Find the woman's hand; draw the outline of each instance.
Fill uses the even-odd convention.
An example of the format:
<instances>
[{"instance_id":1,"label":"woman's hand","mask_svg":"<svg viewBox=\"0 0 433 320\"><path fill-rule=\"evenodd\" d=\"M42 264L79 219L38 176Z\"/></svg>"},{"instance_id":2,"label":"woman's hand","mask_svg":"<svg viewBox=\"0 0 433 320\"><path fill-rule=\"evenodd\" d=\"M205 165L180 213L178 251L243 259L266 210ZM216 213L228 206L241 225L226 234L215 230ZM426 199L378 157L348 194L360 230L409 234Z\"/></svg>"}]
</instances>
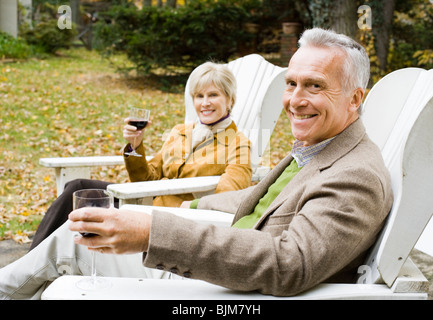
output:
<instances>
[{"instance_id":1,"label":"woman's hand","mask_svg":"<svg viewBox=\"0 0 433 320\"><path fill-rule=\"evenodd\" d=\"M127 118L124 120L125 124L123 131L123 136L126 141L130 144L133 149L135 149L139 146L143 139L145 129L139 130L134 126L130 125L129 122L130 118ZM148 121L146 128L150 126L151 122L152 121Z\"/></svg>"},{"instance_id":2,"label":"woman's hand","mask_svg":"<svg viewBox=\"0 0 433 320\"><path fill-rule=\"evenodd\" d=\"M86 246L91 250L98 251L103 253L122 254L126 254L137 253L147 251L149 242L149 236L152 216L144 213L126 210L122 210L111 208L86 207L72 211L69 215L70 224L68 229L82 233L86 232L97 234L96 236L88 237L78 236L74 238L75 243Z\"/></svg>"}]
</instances>

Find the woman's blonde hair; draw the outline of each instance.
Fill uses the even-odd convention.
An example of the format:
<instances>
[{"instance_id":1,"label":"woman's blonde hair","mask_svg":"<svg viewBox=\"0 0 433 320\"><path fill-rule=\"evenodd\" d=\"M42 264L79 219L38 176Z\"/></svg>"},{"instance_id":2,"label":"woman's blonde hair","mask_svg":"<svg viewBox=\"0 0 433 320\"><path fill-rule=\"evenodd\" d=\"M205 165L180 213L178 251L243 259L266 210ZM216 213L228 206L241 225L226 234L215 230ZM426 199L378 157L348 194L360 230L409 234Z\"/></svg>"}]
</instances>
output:
<instances>
[{"instance_id":1,"label":"woman's blonde hair","mask_svg":"<svg viewBox=\"0 0 433 320\"><path fill-rule=\"evenodd\" d=\"M212 62L206 62L194 69L189 78L189 91L192 98L200 91L204 88L212 84L220 90L229 98L231 102L231 106L229 106L229 112L231 112L236 100L236 91L237 89L236 80L232 72L228 68L225 64L220 64Z\"/></svg>"}]
</instances>

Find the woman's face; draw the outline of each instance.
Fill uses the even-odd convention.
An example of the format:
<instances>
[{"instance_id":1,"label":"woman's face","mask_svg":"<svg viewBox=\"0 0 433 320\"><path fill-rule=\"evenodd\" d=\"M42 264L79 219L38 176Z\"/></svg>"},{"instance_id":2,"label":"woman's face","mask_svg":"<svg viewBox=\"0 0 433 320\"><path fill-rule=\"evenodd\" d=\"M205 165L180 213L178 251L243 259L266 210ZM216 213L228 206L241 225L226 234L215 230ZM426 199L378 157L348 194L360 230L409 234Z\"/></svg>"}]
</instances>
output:
<instances>
[{"instance_id":1,"label":"woman's face","mask_svg":"<svg viewBox=\"0 0 433 320\"><path fill-rule=\"evenodd\" d=\"M230 99L220 90L212 84L208 85L210 86L205 87L196 93L193 98L194 107L200 120L203 124L210 124L215 122L227 115L230 105Z\"/></svg>"}]
</instances>

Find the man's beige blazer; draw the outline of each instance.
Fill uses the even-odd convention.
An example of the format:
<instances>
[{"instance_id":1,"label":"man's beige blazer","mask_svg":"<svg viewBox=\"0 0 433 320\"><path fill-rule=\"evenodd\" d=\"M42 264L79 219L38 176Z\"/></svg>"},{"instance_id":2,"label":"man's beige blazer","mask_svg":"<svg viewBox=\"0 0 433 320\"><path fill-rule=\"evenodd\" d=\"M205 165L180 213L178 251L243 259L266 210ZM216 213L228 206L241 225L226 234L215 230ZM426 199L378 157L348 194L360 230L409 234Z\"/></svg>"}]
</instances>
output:
<instances>
[{"instance_id":1,"label":"man's beige blazer","mask_svg":"<svg viewBox=\"0 0 433 320\"><path fill-rule=\"evenodd\" d=\"M151 228L149 249L143 260L145 266L166 270L185 276L204 280L233 289L245 291L256 290L265 294L282 295L293 295L306 290L322 282L353 282L359 267L381 228L392 205L392 194L390 178L378 148L367 136L361 120L357 120L341 133L303 168L282 191L266 211L252 230L243 230L200 225L161 211L154 211ZM252 212L259 200L292 160L292 156L287 156L257 185L244 190L228 192L205 197L200 200L198 208L219 210L235 213L234 221Z\"/></svg>"}]
</instances>

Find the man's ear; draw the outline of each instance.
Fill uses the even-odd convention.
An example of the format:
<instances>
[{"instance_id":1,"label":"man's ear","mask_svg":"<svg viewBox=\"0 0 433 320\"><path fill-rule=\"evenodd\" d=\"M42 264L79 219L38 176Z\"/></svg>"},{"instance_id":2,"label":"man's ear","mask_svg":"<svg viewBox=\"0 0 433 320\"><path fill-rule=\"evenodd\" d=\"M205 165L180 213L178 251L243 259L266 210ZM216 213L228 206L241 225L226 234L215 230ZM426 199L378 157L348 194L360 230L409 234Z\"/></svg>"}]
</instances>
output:
<instances>
[{"instance_id":1,"label":"man's ear","mask_svg":"<svg viewBox=\"0 0 433 320\"><path fill-rule=\"evenodd\" d=\"M361 104L364 96L365 91L361 88L357 88L352 92L350 104L350 110L353 111L357 111Z\"/></svg>"}]
</instances>

